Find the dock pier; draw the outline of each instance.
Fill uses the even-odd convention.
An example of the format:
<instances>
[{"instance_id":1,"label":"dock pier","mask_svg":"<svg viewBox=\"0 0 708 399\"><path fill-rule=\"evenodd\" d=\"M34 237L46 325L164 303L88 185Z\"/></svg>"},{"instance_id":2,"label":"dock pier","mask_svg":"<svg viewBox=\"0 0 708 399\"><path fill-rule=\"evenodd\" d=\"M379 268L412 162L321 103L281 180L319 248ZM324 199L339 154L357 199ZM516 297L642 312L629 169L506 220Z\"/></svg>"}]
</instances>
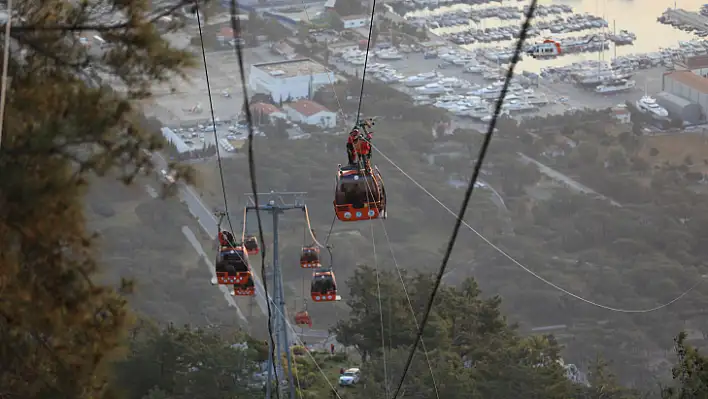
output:
<instances>
[{"instance_id":1,"label":"dock pier","mask_svg":"<svg viewBox=\"0 0 708 399\"><path fill-rule=\"evenodd\" d=\"M703 30L708 29L708 17L705 17L695 12L692 12L681 9L675 8L669 8L663 14L666 18L676 22L682 25L690 25L698 29Z\"/></svg>"}]
</instances>

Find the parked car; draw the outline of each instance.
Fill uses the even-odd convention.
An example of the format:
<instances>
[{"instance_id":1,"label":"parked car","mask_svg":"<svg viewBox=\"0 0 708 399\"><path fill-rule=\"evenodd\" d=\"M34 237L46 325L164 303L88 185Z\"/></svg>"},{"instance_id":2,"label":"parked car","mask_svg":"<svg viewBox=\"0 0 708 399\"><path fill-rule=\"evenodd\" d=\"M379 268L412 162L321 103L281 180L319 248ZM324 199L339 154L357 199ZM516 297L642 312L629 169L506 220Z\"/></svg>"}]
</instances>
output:
<instances>
[{"instance_id":1,"label":"parked car","mask_svg":"<svg viewBox=\"0 0 708 399\"><path fill-rule=\"evenodd\" d=\"M360 378L360 369L356 368L351 368L346 370L340 377L339 382L339 386L350 386L354 385L359 382Z\"/></svg>"}]
</instances>

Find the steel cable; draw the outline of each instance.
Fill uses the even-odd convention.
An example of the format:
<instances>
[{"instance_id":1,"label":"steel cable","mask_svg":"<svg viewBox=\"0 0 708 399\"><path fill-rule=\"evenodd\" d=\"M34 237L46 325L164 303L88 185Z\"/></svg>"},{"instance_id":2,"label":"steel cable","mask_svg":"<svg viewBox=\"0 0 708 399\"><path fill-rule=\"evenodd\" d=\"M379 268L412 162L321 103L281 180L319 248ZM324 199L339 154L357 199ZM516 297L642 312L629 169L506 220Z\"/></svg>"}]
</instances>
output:
<instances>
[{"instance_id":1,"label":"steel cable","mask_svg":"<svg viewBox=\"0 0 708 399\"><path fill-rule=\"evenodd\" d=\"M415 340L411 349L399 382L392 399L396 399L402 388L407 374L429 318L437 292L442 281L443 276L456 242L459 231L477 181L479 177L484 159L487 154L500 112L512 78L516 64L518 63L531 21L537 5L537 0L531 0L515 48L512 59L506 74L501 92L495 104L493 115L476 161L471 179L464 196L461 208L459 212L437 276L431 293Z\"/></svg>"}]
</instances>

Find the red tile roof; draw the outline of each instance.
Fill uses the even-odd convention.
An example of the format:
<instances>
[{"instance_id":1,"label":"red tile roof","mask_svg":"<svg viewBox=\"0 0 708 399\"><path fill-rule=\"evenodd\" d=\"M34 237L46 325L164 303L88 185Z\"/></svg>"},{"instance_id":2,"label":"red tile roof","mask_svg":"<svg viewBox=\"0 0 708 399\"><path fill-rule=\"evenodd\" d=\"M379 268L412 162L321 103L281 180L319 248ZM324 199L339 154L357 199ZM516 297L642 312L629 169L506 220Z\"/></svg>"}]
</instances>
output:
<instances>
[{"instance_id":1,"label":"red tile roof","mask_svg":"<svg viewBox=\"0 0 708 399\"><path fill-rule=\"evenodd\" d=\"M682 83L691 88L700 92L708 94L708 79L700 76L696 74L691 71L685 71L675 71L663 74L665 77L669 77L673 79L678 82Z\"/></svg>"},{"instance_id":2,"label":"red tile roof","mask_svg":"<svg viewBox=\"0 0 708 399\"><path fill-rule=\"evenodd\" d=\"M260 113L264 115L269 115L275 113L281 112L277 107L271 104L260 102L251 105L251 111L255 113Z\"/></svg>"},{"instance_id":3,"label":"red tile roof","mask_svg":"<svg viewBox=\"0 0 708 399\"><path fill-rule=\"evenodd\" d=\"M315 102L308 100L299 100L293 103L289 104L289 107L304 116L309 117L321 112L331 112L325 107Z\"/></svg>"}]
</instances>

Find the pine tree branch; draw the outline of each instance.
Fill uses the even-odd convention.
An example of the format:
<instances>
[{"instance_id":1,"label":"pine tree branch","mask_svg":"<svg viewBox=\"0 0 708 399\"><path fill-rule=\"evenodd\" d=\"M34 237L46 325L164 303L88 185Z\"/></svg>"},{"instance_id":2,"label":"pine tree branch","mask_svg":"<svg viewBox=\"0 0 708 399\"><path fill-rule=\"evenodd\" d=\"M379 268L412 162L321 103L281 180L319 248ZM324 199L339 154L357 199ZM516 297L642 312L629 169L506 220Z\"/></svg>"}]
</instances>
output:
<instances>
[{"instance_id":1,"label":"pine tree branch","mask_svg":"<svg viewBox=\"0 0 708 399\"><path fill-rule=\"evenodd\" d=\"M107 25L105 24L85 24L63 25L13 25L10 32L35 32L42 31L49 32L53 31L74 32L90 31L99 32L108 32L117 30L133 28L132 21L127 21L120 23ZM156 23L160 19L172 14L181 8L191 4L196 5L197 1L185 0L181 0L178 4L167 7L162 10L155 13L148 17L148 23ZM4 23L0 28L4 30Z\"/></svg>"}]
</instances>

